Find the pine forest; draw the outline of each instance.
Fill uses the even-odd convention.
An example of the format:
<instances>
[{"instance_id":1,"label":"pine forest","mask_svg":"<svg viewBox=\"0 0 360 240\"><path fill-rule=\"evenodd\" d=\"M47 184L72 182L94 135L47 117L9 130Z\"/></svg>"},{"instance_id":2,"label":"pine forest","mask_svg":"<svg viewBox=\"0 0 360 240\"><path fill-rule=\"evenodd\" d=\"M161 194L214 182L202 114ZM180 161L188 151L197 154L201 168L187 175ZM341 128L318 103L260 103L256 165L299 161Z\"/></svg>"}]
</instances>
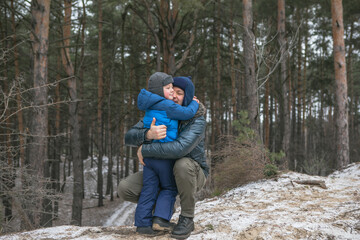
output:
<instances>
[{"instance_id":1,"label":"pine forest","mask_svg":"<svg viewBox=\"0 0 360 240\"><path fill-rule=\"evenodd\" d=\"M145 115L137 106L137 97L141 89L147 88L149 76L156 72L164 72L173 76L190 76L195 86L195 96L206 106L206 122L205 146L210 173L201 197L213 196L233 187L258 179L275 176L278 172L288 170L313 175L326 176L360 159L360 0L350 0L131 0L2 0L0 6L0 232L20 231L52 226L63 205L59 205L65 187L72 186L71 202L66 206L72 214L65 224L82 225L82 215L85 193L84 160L88 159L95 172L97 201L96 207L105 206L104 195L112 200L117 197L116 190L120 180L142 169L136 154L137 148L124 145L124 134ZM15 218L22 223L16 227L8 227Z\"/></svg>"}]
</instances>

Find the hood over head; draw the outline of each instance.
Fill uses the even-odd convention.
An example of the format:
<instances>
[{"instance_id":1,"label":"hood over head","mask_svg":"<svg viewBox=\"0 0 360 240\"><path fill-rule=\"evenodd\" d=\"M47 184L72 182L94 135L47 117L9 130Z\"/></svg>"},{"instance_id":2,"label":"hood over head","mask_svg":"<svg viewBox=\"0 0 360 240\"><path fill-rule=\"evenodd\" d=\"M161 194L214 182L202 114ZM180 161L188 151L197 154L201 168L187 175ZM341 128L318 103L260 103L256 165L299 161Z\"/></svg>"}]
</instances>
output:
<instances>
[{"instance_id":1,"label":"hood over head","mask_svg":"<svg viewBox=\"0 0 360 240\"><path fill-rule=\"evenodd\" d=\"M174 77L173 80L174 80L173 85L174 87L178 87L182 89L183 90L185 94L183 102L183 106L188 106L191 102L192 101L195 94L195 89L194 85L191 80L191 76L187 77L179 76L181 77Z\"/></svg>"}]
</instances>

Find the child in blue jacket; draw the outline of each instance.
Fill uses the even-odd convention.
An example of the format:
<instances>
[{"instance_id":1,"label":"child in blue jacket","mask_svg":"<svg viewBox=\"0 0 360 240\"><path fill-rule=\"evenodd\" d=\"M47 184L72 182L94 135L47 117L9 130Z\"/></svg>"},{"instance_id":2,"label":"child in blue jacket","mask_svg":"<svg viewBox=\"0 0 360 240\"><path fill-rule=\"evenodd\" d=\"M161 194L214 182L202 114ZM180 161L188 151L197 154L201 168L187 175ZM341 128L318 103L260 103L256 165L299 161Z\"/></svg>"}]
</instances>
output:
<instances>
[{"instance_id":1,"label":"child in blue jacket","mask_svg":"<svg viewBox=\"0 0 360 240\"><path fill-rule=\"evenodd\" d=\"M143 169L143 185L135 214L135 226L137 226L137 232L143 234L153 234L153 230L171 230L171 225L169 222L173 213L173 208L177 194L177 190L173 172L173 167L176 160L169 160L149 158L144 158L145 165ZM138 108L145 111L145 115L143 120L145 128L149 129L154 117L156 120L156 125L166 125L167 129L166 136L164 139L153 141L166 142L172 141L177 138L178 128L178 120L187 120L193 118L198 109L199 104L193 99L188 106L182 106L173 102L173 78L169 75L161 72L157 72L150 76L148 86L148 90L142 89L138 97Z\"/></svg>"}]
</instances>

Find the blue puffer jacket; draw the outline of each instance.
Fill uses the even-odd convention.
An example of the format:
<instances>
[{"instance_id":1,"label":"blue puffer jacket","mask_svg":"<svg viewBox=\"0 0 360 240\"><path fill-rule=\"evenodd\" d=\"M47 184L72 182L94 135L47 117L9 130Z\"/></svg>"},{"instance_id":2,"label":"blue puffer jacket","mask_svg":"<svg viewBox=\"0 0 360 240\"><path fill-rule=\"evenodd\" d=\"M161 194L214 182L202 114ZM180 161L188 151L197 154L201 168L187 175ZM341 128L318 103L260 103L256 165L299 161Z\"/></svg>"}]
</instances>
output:
<instances>
[{"instance_id":1,"label":"blue puffer jacket","mask_svg":"<svg viewBox=\"0 0 360 240\"><path fill-rule=\"evenodd\" d=\"M159 140L153 142L169 142L174 140L177 138L178 124L178 120L188 120L192 118L196 113L198 109L199 105L196 101L192 100L187 107L174 103L173 101L152 93L144 89L139 92L137 103L140 110L146 111L143 121L145 128L150 128L150 126L154 117L157 119L155 125L165 125L167 128L167 134L166 138Z\"/></svg>"},{"instance_id":2,"label":"blue puffer jacket","mask_svg":"<svg viewBox=\"0 0 360 240\"><path fill-rule=\"evenodd\" d=\"M146 139L146 134L148 129L144 128L144 124L141 120L127 132L125 136L125 145L138 146L142 145L142 153L143 157L149 157L161 159L178 159L182 157L189 157L198 163L201 167L205 175L208 176L209 168L206 162L206 158L204 146L204 142L206 125L206 121L204 116L206 111L205 107L200 103L198 111L192 119L185 121L181 121L179 127L179 134L178 138L171 142L163 143L155 143Z\"/></svg>"}]
</instances>

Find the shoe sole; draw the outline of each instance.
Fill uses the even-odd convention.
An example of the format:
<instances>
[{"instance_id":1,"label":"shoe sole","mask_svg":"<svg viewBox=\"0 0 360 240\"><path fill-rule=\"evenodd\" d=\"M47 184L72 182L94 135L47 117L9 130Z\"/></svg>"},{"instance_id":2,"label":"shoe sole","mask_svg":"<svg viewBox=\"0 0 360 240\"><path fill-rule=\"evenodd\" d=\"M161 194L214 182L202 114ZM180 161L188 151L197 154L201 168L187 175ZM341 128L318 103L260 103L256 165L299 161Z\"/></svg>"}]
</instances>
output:
<instances>
[{"instance_id":1,"label":"shoe sole","mask_svg":"<svg viewBox=\"0 0 360 240\"><path fill-rule=\"evenodd\" d=\"M190 233L183 235L177 235L171 234L171 237L177 239L184 239L188 238L191 234L191 231Z\"/></svg>"},{"instance_id":2,"label":"shoe sole","mask_svg":"<svg viewBox=\"0 0 360 240\"><path fill-rule=\"evenodd\" d=\"M164 232L160 232L152 234L147 234L136 232L137 235L140 235L146 237L151 237L149 238L159 236L161 235L164 235Z\"/></svg>"},{"instance_id":3,"label":"shoe sole","mask_svg":"<svg viewBox=\"0 0 360 240\"><path fill-rule=\"evenodd\" d=\"M193 232L195 228L193 226L192 229L188 234L181 235L171 234L171 237L177 239L184 239L188 238L191 234L192 230Z\"/></svg>"},{"instance_id":4,"label":"shoe sole","mask_svg":"<svg viewBox=\"0 0 360 240\"><path fill-rule=\"evenodd\" d=\"M171 231L174 229L171 227L163 227L156 223L153 223L152 228L153 230L162 231Z\"/></svg>"}]
</instances>

